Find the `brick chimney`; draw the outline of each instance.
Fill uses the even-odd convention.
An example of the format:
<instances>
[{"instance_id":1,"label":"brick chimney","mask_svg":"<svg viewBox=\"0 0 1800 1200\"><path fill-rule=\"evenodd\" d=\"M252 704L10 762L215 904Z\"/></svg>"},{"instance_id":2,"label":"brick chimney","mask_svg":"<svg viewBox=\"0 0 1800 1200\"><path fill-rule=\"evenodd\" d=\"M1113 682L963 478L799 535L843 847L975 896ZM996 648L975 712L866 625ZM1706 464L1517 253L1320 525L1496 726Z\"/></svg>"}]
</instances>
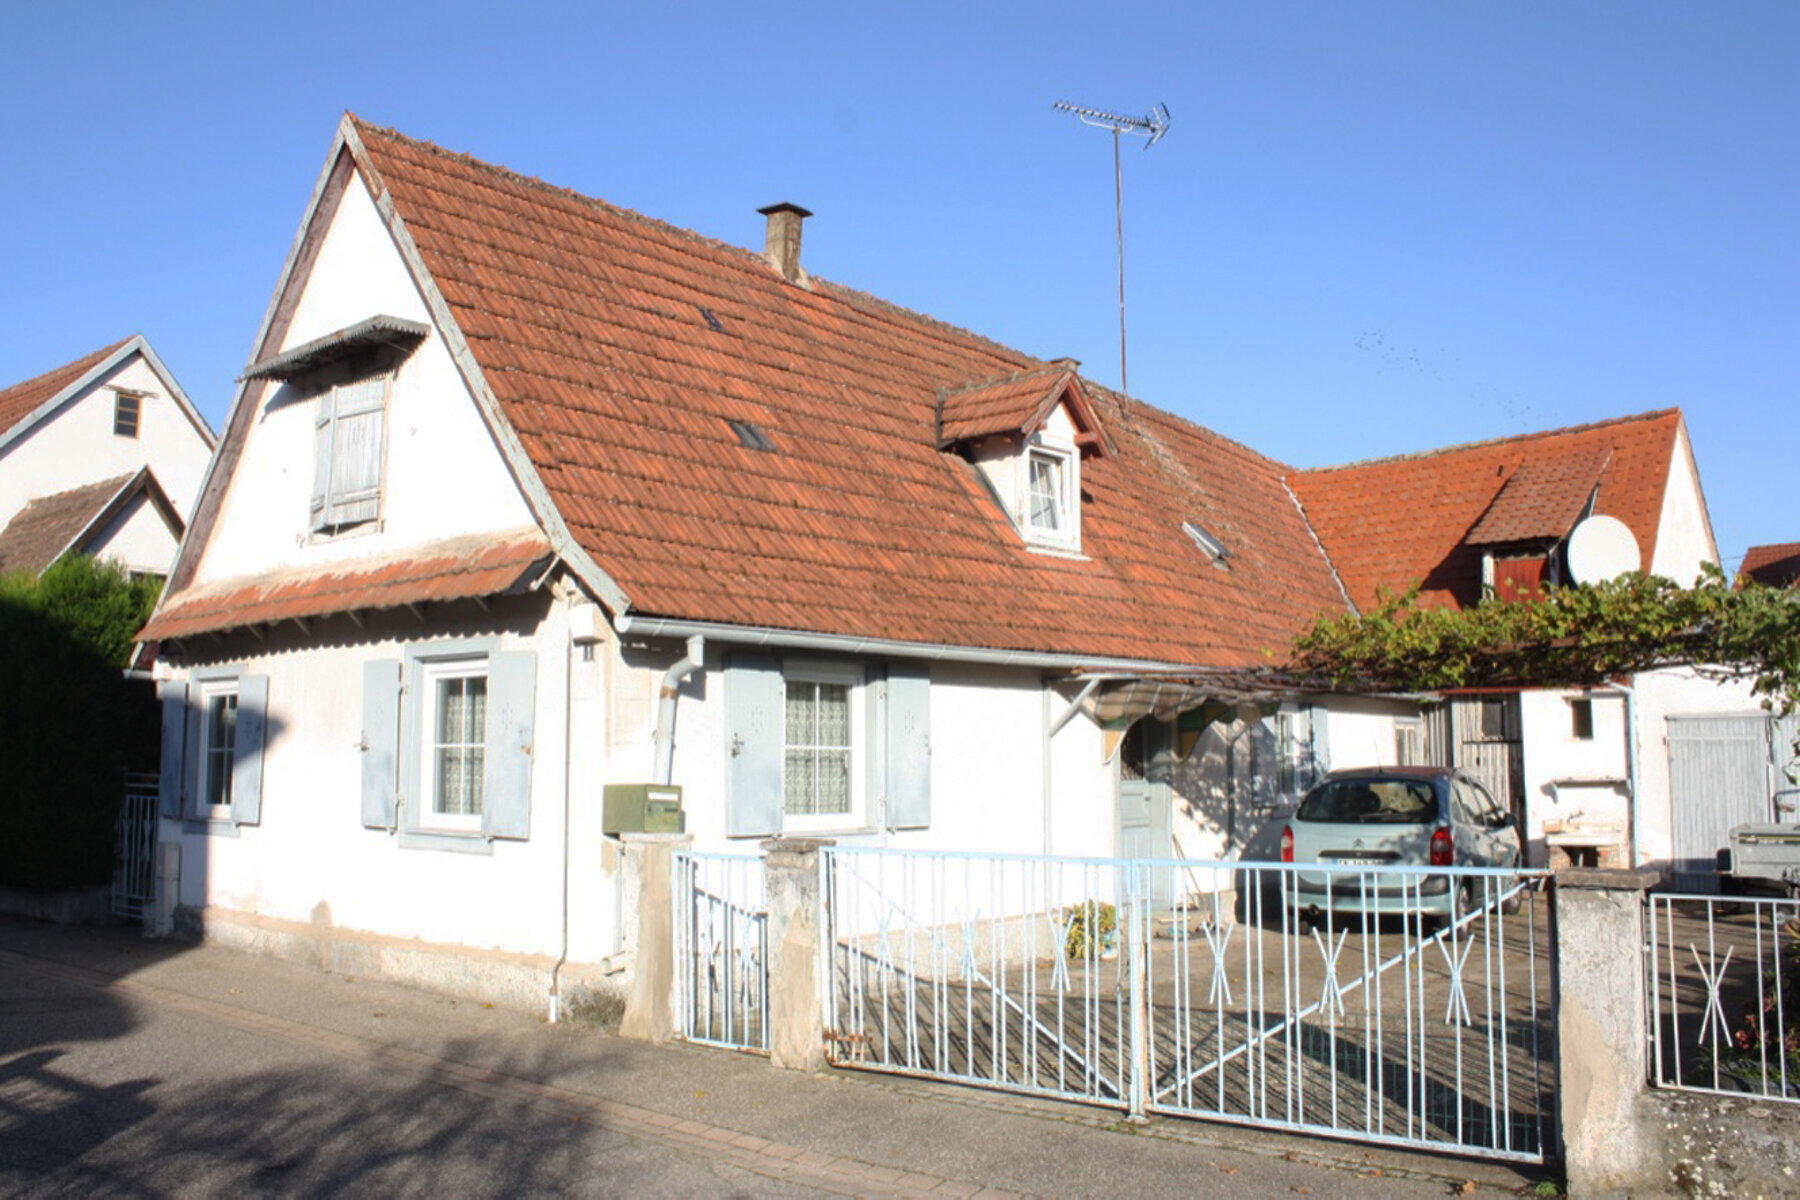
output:
<instances>
[{"instance_id":1,"label":"brick chimney","mask_svg":"<svg viewBox=\"0 0 1800 1200\"><path fill-rule=\"evenodd\" d=\"M767 219L765 257L789 283L805 284L805 278L800 263L802 222L813 213L793 203L783 202L758 209Z\"/></svg>"}]
</instances>

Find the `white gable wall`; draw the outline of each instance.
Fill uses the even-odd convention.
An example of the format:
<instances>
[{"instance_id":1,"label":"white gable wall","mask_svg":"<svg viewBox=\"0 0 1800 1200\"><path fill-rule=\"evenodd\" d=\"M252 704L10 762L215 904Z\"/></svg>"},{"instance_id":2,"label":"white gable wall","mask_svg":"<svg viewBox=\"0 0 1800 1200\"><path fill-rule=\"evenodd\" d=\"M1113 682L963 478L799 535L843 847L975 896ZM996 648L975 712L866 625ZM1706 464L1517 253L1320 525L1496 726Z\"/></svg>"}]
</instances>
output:
<instances>
[{"instance_id":1,"label":"white gable wall","mask_svg":"<svg viewBox=\"0 0 1800 1200\"><path fill-rule=\"evenodd\" d=\"M94 557L118 561L131 571L143 574L167 575L178 547L178 539L158 507L140 492L119 513L87 539L80 549Z\"/></svg>"},{"instance_id":2,"label":"white gable wall","mask_svg":"<svg viewBox=\"0 0 1800 1200\"><path fill-rule=\"evenodd\" d=\"M1719 561L1711 540L1699 479L1695 471L1686 429L1684 424L1678 430L1660 518L1656 549L1648 570L1685 586L1691 585L1698 578L1702 563Z\"/></svg>"},{"instance_id":3,"label":"white gable wall","mask_svg":"<svg viewBox=\"0 0 1800 1200\"><path fill-rule=\"evenodd\" d=\"M76 394L23 436L0 450L0 527L32 500L137 471L148 464L179 513L191 514L199 486L212 452L205 439L141 354L133 354L105 377ZM138 438L114 434L116 387L144 393ZM167 572L173 551L155 570Z\"/></svg>"},{"instance_id":4,"label":"white gable wall","mask_svg":"<svg viewBox=\"0 0 1800 1200\"><path fill-rule=\"evenodd\" d=\"M388 400L381 521L334 537L317 537L310 532L309 507L314 480L316 398L297 386L265 385L195 578L196 584L358 558L394 554L423 543L487 531L509 531L536 523L439 332L435 330L400 367ZM428 323L432 318L359 175L347 187L300 295L282 351L380 313Z\"/></svg>"}]
</instances>

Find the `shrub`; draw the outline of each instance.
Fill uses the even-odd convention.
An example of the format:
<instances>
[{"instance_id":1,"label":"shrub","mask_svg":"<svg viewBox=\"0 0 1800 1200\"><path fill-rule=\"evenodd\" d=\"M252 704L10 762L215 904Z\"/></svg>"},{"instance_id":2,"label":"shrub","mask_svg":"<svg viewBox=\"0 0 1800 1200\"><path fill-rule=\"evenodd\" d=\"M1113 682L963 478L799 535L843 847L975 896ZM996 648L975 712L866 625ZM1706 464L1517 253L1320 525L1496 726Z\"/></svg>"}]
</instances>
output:
<instances>
[{"instance_id":1,"label":"shrub","mask_svg":"<svg viewBox=\"0 0 1800 1200\"><path fill-rule=\"evenodd\" d=\"M70 555L36 578L24 573L0 577L0 735L0 885L38 892L107 883L112 874L114 833L125 768L153 766L157 759L157 711L149 684L127 680L123 673L134 637L155 603L155 585L129 579L118 566Z\"/></svg>"}]
</instances>

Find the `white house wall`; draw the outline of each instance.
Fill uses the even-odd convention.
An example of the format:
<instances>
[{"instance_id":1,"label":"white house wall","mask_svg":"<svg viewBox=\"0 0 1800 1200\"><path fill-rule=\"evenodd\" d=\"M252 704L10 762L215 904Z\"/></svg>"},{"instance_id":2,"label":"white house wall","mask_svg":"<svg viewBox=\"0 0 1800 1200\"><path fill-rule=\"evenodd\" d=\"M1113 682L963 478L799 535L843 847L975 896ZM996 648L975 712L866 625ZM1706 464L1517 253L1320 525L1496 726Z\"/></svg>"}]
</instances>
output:
<instances>
[{"instance_id":1,"label":"white house wall","mask_svg":"<svg viewBox=\"0 0 1800 1200\"><path fill-rule=\"evenodd\" d=\"M1640 826L1638 839L1640 862L1647 864L1670 860L1673 852L1673 830L1667 733L1669 716L1708 714L1762 713L1761 705L1747 681L1722 682L1704 677L1687 668L1671 668L1637 675L1634 679L1637 732Z\"/></svg>"},{"instance_id":2,"label":"white house wall","mask_svg":"<svg viewBox=\"0 0 1800 1200\"><path fill-rule=\"evenodd\" d=\"M314 480L316 399L292 385L263 386L257 410L194 581L199 584L316 564L399 553L414 545L466 535L517 529L536 523L438 331L434 330L398 370L388 401L381 519L375 528L353 530L339 537L316 537L310 532L309 507ZM347 187L300 294L283 350L379 314L430 323L430 316L361 178L354 176Z\"/></svg>"},{"instance_id":3,"label":"white house wall","mask_svg":"<svg viewBox=\"0 0 1800 1200\"><path fill-rule=\"evenodd\" d=\"M1657 544L1649 570L1685 586L1692 584L1698 578L1702 563L1718 561L1717 551L1712 542L1702 493L1694 465L1686 429L1684 424L1678 431L1659 522Z\"/></svg>"},{"instance_id":4,"label":"white house wall","mask_svg":"<svg viewBox=\"0 0 1800 1200\"><path fill-rule=\"evenodd\" d=\"M1624 838L1630 821L1630 769L1627 750L1625 694L1614 689L1592 690L1555 690L1524 692L1520 697L1523 784L1528 816L1527 840L1532 844L1531 862L1543 864L1544 822L1578 823L1586 828L1616 829ZM1572 703L1585 699L1592 703L1592 739L1575 738Z\"/></svg>"},{"instance_id":5,"label":"white house wall","mask_svg":"<svg viewBox=\"0 0 1800 1200\"><path fill-rule=\"evenodd\" d=\"M81 549L95 557L119 562L132 571L145 574L167 575L179 542L158 507L140 492L118 514L86 541Z\"/></svg>"},{"instance_id":6,"label":"white house wall","mask_svg":"<svg viewBox=\"0 0 1800 1200\"><path fill-rule=\"evenodd\" d=\"M191 512L211 451L204 437L141 354L133 354L105 377L76 394L19 439L0 449L0 526L33 499L133 473L149 465L173 505L185 517ZM139 435L134 438L114 434L116 387L145 394L140 411ZM154 569L166 573L173 552Z\"/></svg>"}]
</instances>

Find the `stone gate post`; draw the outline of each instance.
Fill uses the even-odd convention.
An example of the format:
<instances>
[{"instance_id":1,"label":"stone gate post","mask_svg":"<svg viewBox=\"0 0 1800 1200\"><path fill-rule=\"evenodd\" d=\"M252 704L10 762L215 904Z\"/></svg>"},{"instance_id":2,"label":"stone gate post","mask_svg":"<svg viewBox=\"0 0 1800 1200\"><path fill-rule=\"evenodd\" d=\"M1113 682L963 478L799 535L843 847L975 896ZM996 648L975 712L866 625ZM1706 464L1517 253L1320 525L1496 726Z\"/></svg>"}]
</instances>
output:
<instances>
[{"instance_id":1,"label":"stone gate post","mask_svg":"<svg viewBox=\"0 0 1800 1200\"><path fill-rule=\"evenodd\" d=\"M826 1065L824 1038L823 970L820 879L821 848L833 844L825 839L779 838L763 842L768 910L768 1006L771 1061L775 1066L797 1070L818 1070Z\"/></svg>"},{"instance_id":2,"label":"stone gate post","mask_svg":"<svg viewBox=\"0 0 1800 1200\"><path fill-rule=\"evenodd\" d=\"M620 870L624 872L620 921L625 933L625 947L632 955L632 976L620 1029L620 1035L659 1044L673 1039L676 1031L676 975L673 900L675 850L692 844L691 834L629 834L622 836L623 850Z\"/></svg>"}]
</instances>

